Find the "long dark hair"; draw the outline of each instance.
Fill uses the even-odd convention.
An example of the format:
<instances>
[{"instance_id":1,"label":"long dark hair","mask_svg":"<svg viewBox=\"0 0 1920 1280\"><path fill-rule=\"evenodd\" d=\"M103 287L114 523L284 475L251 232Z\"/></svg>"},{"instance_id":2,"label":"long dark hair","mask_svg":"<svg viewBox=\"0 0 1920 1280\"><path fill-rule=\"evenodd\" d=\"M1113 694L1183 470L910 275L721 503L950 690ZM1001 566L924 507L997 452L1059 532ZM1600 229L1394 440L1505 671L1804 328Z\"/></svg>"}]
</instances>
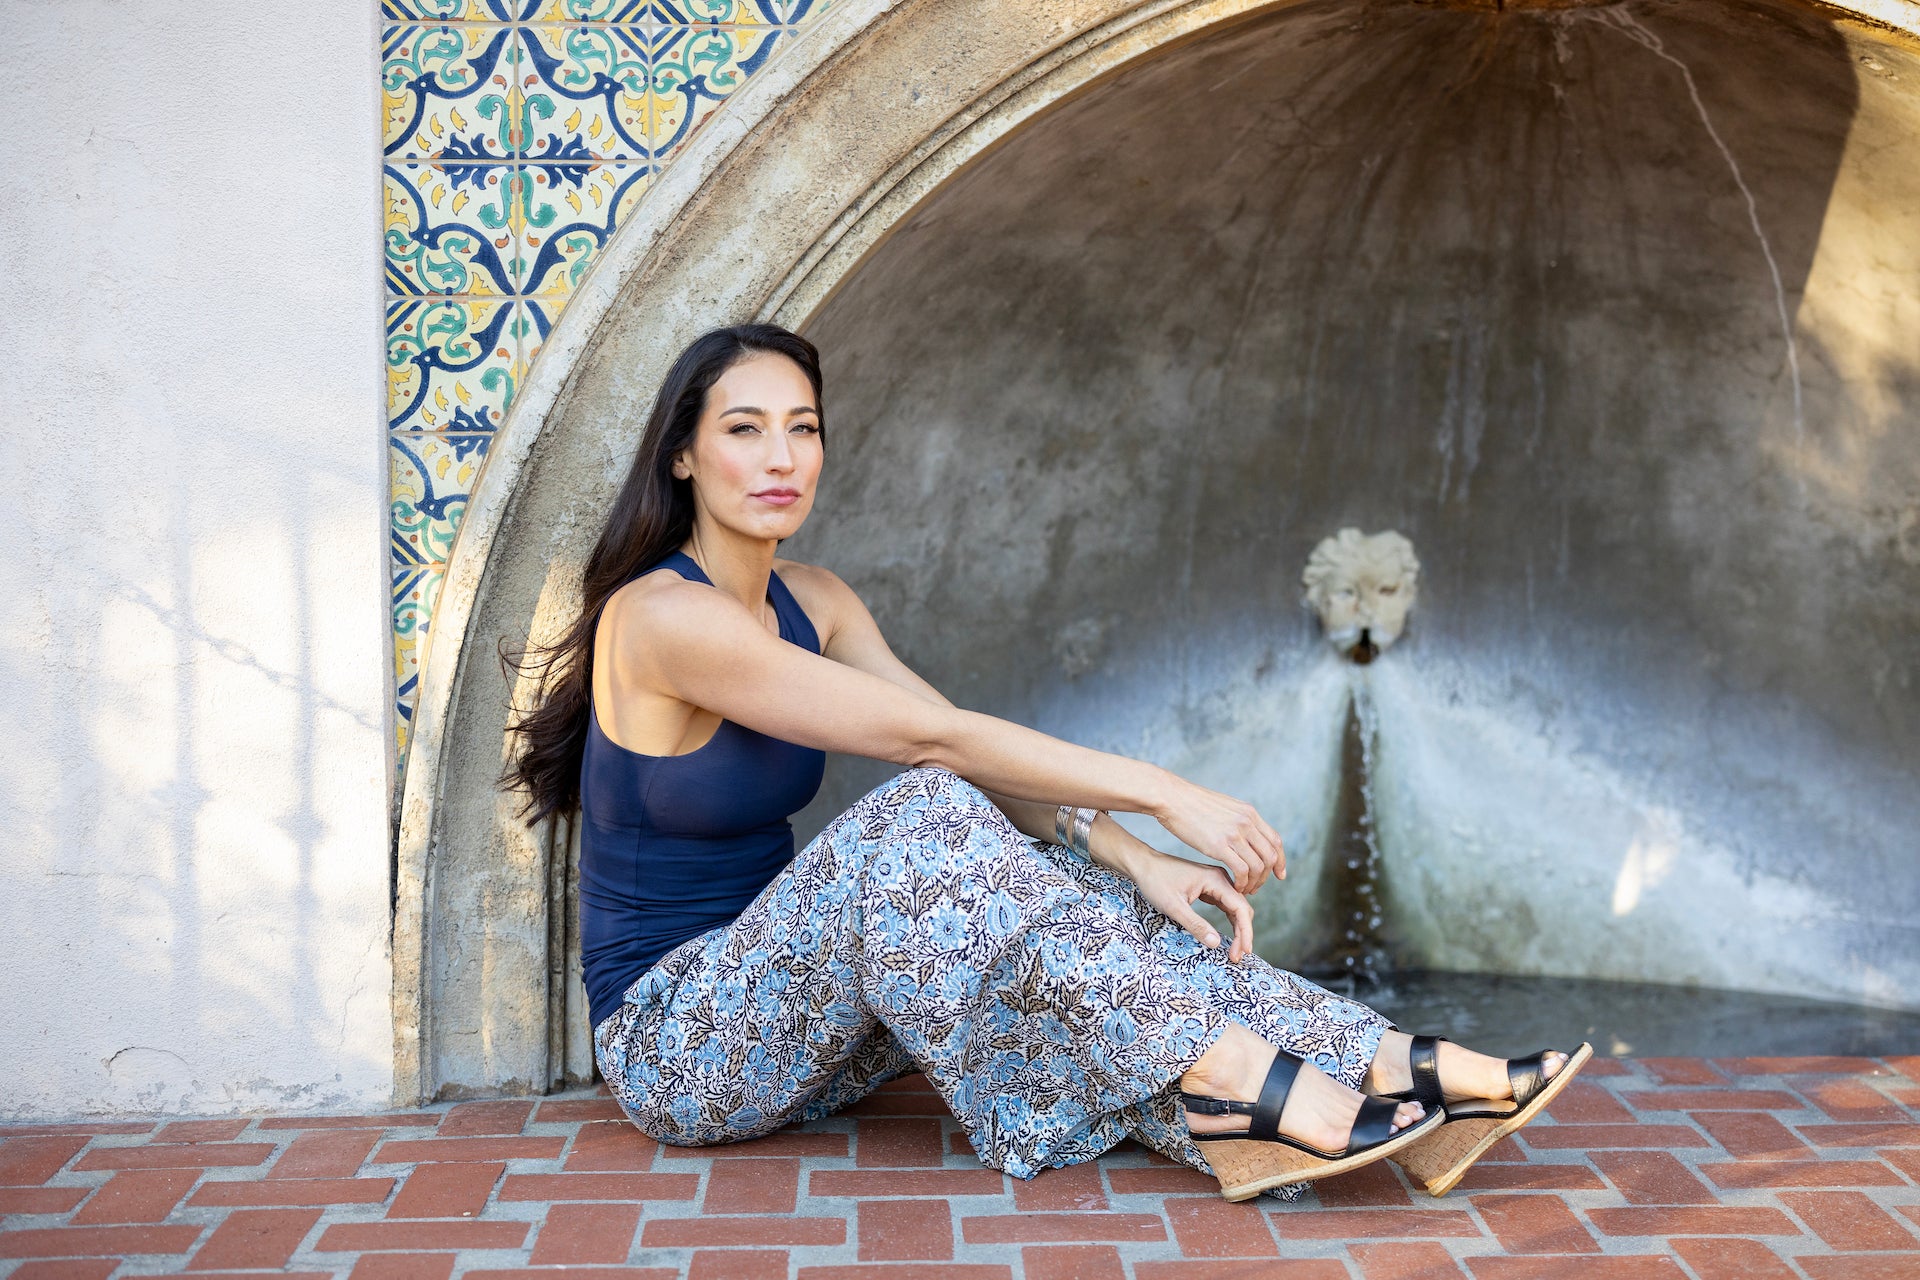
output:
<instances>
[{"instance_id":1,"label":"long dark hair","mask_svg":"<svg viewBox=\"0 0 1920 1280\"><path fill-rule=\"evenodd\" d=\"M580 614L555 644L509 650L503 638L498 649L503 673L511 689L517 674L537 673L538 687L532 707L513 707L508 729L522 744L501 772L500 786L526 793L518 814L531 826L552 814L571 812L579 803L580 771L589 724L592 663L596 630L604 604L618 589L685 542L695 520L690 481L672 476L672 460L691 444L709 390L731 366L756 353L784 354L806 373L821 413L821 443L826 443L819 354L811 342L775 324L745 324L711 330L697 338L676 358L655 399L632 465L584 571Z\"/></svg>"}]
</instances>

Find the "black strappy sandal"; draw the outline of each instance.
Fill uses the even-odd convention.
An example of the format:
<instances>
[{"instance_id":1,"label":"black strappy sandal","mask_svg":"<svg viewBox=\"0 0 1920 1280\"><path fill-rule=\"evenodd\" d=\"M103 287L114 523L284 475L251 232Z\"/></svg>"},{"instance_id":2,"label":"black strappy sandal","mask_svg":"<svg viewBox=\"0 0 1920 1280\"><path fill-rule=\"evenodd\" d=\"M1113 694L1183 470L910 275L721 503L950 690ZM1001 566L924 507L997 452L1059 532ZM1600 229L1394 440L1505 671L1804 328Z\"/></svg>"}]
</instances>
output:
<instances>
[{"instance_id":1,"label":"black strappy sandal","mask_svg":"<svg viewBox=\"0 0 1920 1280\"><path fill-rule=\"evenodd\" d=\"M1251 1118L1247 1131L1212 1134L1189 1133L1195 1142L1210 1144L1206 1156L1221 1186L1221 1194L1229 1201L1243 1201L1273 1187L1308 1181L1353 1169L1401 1150L1434 1130L1445 1120L1445 1110L1429 1104L1426 1118L1395 1132L1391 1125L1400 1100L1367 1097L1362 1103L1343 1150L1330 1153L1279 1133L1278 1126L1287 1096L1305 1060L1278 1050L1256 1101L1251 1103L1182 1092L1181 1099L1189 1111L1210 1116L1245 1115Z\"/></svg>"},{"instance_id":2,"label":"black strappy sandal","mask_svg":"<svg viewBox=\"0 0 1920 1280\"><path fill-rule=\"evenodd\" d=\"M1395 1161L1437 1198L1453 1188L1477 1159L1500 1140L1536 1118L1592 1056L1592 1046L1584 1041L1550 1079L1544 1073L1545 1050L1525 1058L1509 1060L1507 1069L1514 1099L1487 1099L1449 1104L1445 1123L1438 1132L1394 1155ZM1437 1047L1445 1037L1414 1036L1408 1053L1413 1082L1411 1089L1377 1096L1384 1102L1419 1101L1431 1110L1443 1104L1444 1095L1437 1067Z\"/></svg>"}]
</instances>

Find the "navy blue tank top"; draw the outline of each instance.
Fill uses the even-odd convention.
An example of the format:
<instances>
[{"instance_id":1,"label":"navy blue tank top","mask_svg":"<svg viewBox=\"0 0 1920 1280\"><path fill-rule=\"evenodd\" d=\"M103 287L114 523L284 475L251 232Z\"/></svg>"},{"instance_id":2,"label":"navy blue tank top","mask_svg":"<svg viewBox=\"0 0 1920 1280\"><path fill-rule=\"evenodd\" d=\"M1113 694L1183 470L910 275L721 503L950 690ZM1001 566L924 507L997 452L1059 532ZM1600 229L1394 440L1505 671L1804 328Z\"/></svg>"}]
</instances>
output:
<instances>
[{"instance_id":1,"label":"navy blue tank top","mask_svg":"<svg viewBox=\"0 0 1920 1280\"><path fill-rule=\"evenodd\" d=\"M733 920L794 856L790 816L812 800L822 781L825 753L774 738L723 719L710 741L690 753L655 757L625 749L604 735L590 701L589 727L582 766L579 907L584 982L593 1026L617 1009L624 991L665 954L683 941ZM775 607L782 639L819 654L818 632L776 572L770 575L768 597ZM713 584L693 559L677 549L638 576L666 567L693 581Z\"/></svg>"}]
</instances>

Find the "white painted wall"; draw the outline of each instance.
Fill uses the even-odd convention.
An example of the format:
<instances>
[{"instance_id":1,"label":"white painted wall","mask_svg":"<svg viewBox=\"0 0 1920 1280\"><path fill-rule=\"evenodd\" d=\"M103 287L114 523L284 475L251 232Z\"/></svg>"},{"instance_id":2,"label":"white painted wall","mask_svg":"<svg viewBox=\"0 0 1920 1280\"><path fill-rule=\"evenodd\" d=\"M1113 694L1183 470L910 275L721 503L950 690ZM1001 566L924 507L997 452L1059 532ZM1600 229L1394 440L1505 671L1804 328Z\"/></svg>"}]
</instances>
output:
<instances>
[{"instance_id":1,"label":"white painted wall","mask_svg":"<svg viewBox=\"0 0 1920 1280\"><path fill-rule=\"evenodd\" d=\"M391 1086L387 798L391 764L388 695L376 5L179 4L161 0L0 0L0 261L9 290L0 337L0 966L0 1116L354 1107L385 1102Z\"/></svg>"}]
</instances>

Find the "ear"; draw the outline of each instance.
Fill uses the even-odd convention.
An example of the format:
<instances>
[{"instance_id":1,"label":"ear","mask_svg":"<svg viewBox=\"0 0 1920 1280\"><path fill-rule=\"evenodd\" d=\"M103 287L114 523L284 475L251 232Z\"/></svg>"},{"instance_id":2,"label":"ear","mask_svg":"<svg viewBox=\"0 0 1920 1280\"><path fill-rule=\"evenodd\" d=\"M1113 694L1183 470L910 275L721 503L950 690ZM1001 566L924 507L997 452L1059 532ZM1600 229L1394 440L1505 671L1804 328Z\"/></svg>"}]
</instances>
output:
<instances>
[{"instance_id":1,"label":"ear","mask_svg":"<svg viewBox=\"0 0 1920 1280\"><path fill-rule=\"evenodd\" d=\"M671 474L675 479L684 480L689 479L691 475L690 469L686 463L684 453L675 455L671 463Z\"/></svg>"}]
</instances>

